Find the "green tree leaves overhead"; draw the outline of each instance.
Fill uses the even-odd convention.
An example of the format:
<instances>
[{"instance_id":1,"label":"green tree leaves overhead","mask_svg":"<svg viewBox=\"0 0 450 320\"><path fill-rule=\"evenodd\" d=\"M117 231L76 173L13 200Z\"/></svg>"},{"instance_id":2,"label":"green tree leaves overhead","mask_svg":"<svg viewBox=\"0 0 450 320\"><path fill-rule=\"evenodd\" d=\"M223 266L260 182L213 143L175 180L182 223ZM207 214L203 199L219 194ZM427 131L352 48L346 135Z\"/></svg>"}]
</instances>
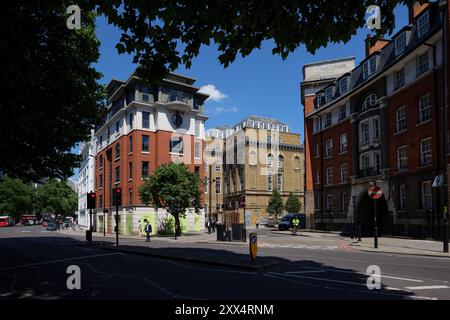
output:
<instances>
[{"instance_id":1,"label":"green tree leaves overhead","mask_svg":"<svg viewBox=\"0 0 450 320\"><path fill-rule=\"evenodd\" d=\"M393 31L395 24L393 11L397 4L409 4L415 2L410 0L348 0L344 1L324 0L239 0L235 1L201 0L164 0L152 1L128 0L108 1L90 1L91 8L96 8L97 12L106 16L110 22L122 30L122 35L117 48L120 53L126 52L134 55L134 62L141 65L140 75L148 80L168 71L174 71L182 64L189 68L193 60L199 53L201 46L215 43L218 47L220 63L226 67L235 60L237 55L247 56L260 47L265 40L273 40L274 44L272 52L279 55L284 59L302 44L312 54L319 48L333 42L348 41L366 22L366 9L371 5L378 5L381 10L381 28L377 34L382 35Z\"/></svg>"},{"instance_id":2,"label":"green tree leaves overhead","mask_svg":"<svg viewBox=\"0 0 450 320\"><path fill-rule=\"evenodd\" d=\"M166 209L175 219L176 235L181 235L180 216L184 217L187 209L192 207L198 214L200 207L200 180L197 174L189 171L187 167L183 164L170 163L158 167L154 173L148 177L144 184L140 187L139 192L143 203L147 204L151 204L157 207Z\"/></svg>"},{"instance_id":3,"label":"green tree leaves overhead","mask_svg":"<svg viewBox=\"0 0 450 320\"><path fill-rule=\"evenodd\" d=\"M11 177L18 177L26 181L36 181L44 177L57 177L64 178L72 175L73 168L78 166L78 156L69 152L76 143L86 140L93 125L99 120L103 102L103 87L97 83L101 76L91 65L99 59L99 42L95 36L94 27L95 15L83 5L81 16L82 29L78 30L69 30L66 25L67 17L66 9L73 1L37 1L19 0L5 4L0 12L1 35L0 50L0 60L2 64L0 75L0 86L2 90L0 101L0 149L2 153L0 160L0 172Z\"/></svg>"},{"instance_id":4,"label":"green tree leaves overhead","mask_svg":"<svg viewBox=\"0 0 450 320\"><path fill-rule=\"evenodd\" d=\"M299 213L301 208L301 205L299 196L293 193L290 193L286 202L285 207L286 211L289 213Z\"/></svg>"}]
</instances>

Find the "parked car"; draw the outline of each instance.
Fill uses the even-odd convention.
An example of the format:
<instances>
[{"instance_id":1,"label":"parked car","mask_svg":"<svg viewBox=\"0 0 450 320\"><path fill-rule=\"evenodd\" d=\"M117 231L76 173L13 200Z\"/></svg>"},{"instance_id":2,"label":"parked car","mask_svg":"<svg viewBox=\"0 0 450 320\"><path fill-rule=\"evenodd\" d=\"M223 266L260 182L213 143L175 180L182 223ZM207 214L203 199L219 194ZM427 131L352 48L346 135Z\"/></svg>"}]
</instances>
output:
<instances>
[{"instance_id":1,"label":"parked car","mask_svg":"<svg viewBox=\"0 0 450 320\"><path fill-rule=\"evenodd\" d=\"M300 229L306 229L306 218L305 214L297 213L289 213L283 217L281 221L278 225L278 229L281 231L282 230L288 230L294 227L292 222L295 216L299 219L300 223L300 226L299 224Z\"/></svg>"},{"instance_id":2,"label":"parked car","mask_svg":"<svg viewBox=\"0 0 450 320\"><path fill-rule=\"evenodd\" d=\"M57 231L58 229L56 224L54 223L49 223L46 229L48 231Z\"/></svg>"},{"instance_id":3,"label":"parked car","mask_svg":"<svg viewBox=\"0 0 450 320\"><path fill-rule=\"evenodd\" d=\"M49 223L47 221L43 221L42 224L43 227L47 227Z\"/></svg>"}]
</instances>

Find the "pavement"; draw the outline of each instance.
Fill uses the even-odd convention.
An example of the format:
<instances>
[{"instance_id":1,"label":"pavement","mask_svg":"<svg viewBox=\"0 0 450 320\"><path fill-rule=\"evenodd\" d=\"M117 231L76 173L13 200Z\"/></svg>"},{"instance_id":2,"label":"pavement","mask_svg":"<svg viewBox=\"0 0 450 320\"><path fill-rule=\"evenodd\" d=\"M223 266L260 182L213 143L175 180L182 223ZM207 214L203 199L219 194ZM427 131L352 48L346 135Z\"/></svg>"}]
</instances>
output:
<instances>
[{"instance_id":1,"label":"pavement","mask_svg":"<svg viewBox=\"0 0 450 320\"><path fill-rule=\"evenodd\" d=\"M348 244L347 240L335 234L304 234L300 236L293 236L287 233L274 233L269 229L257 229L259 242L257 262L277 262L262 268L243 268L240 263L249 264L248 244L238 243L234 244L202 241L212 241L214 235L203 234L183 237L179 239L153 238L149 244L139 237L121 238L119 248L114 247L114 236L94 235L94 242L99 245L86 246L84 234L71 231L49 232L38 226L0 229L0 248L2 255L0 262L0 299L38 300L103 299L229 299L265 299L274 300L297 299L369 300L450 299L450 260L444 258L356 250ZM74 265L81 269L82 283L80 290L69 290L66 284L68 277L67 268ZM368 282L378 279L379 287L372 289L368 287ZM379 268L380 274L372 277L370 271ZM220 264L225 260L229 265ZM327 246L337 246L331 250Z\"/></svg>"}]
</instances>

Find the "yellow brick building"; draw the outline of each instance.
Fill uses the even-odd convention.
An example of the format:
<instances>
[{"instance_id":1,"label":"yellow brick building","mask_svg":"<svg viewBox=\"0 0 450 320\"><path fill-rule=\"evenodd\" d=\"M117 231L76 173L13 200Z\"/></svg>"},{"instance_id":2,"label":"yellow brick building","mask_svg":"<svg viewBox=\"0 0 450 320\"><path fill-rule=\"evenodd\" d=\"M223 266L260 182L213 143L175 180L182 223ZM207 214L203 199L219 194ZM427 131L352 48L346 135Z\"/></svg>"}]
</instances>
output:
<instances>
[{"instance_id":1,"label":"yellow brick building","mask_svg":"<svg viewBox=\"0 0 450 320\"><path fill-rule=\"evenodd\" d=\"M301 204L301 212L303 212L304 204L304 153L299 134L291 133L287 125L276 120L264 117L254 116L249 116L233 127L217 128L207 131L208 143L206 154L207 159L206 176L210 176L208 171L212 168L211 176L213 181L211 199L211 207L213 215L217 214L218 221L229 225L233 223L243 223L247 226L254 226L256 221L272 223L279 221L284 213L277 217L267 212L268 203L273 191L277 189L282 196L284 204L291 192L299 196ZM208 203L210 189L206 188L206 202Z\"/></svg>"}]
</instances>

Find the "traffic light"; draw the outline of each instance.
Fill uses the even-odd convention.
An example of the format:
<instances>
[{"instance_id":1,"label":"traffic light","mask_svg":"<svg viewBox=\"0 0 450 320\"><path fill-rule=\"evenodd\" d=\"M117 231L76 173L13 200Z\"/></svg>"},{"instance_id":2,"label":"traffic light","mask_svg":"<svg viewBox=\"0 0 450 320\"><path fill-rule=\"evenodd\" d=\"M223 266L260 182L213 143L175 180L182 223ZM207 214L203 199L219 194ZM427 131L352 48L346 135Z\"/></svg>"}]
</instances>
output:
<instances>
[{"instance_id":1,"label":"traffic light","mask_svg":"<svg viewBox=\"0 0 450 320\"><path fill-rule=\"evenodd\" d=\"M121 188L113 188L113 205L116 206L121 206Z\"/></svg>"},{"instance_id":2,"label":"traffic light","mask_svg":"<svg viewBox=\"0 0 450 320\"><path fill-rule=\"evenodd\" d=\"M89 192L87 195L87 209L95 209L96 207L96 193L94 192Z\"/></svg>"}]
</instances>

